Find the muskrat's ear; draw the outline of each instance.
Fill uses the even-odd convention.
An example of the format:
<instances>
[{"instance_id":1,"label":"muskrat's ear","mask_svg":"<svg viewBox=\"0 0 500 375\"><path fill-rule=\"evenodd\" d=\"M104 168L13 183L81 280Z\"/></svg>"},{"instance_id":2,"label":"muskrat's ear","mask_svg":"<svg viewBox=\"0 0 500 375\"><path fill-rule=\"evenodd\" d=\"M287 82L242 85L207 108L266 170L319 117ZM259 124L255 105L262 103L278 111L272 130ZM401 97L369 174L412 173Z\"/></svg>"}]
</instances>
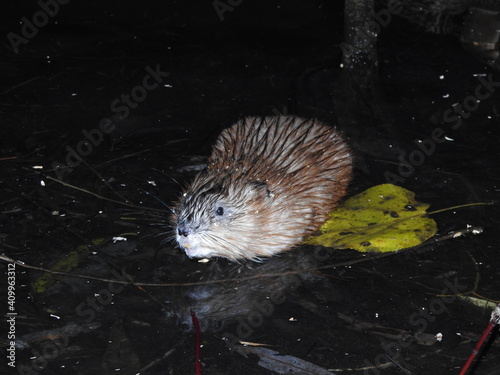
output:
<instances>
[{"instance_id":1,"label":"muskrat's ear","mask_svg":"<svg viewBox=\"0 0 500 375\"><path fill-rule=\"evenodd\" d=\"M260 181L252 181L248 183L250 192L254 195L258 197L265 198L269 198L273 196L274 195L269 188L269 186L266 182Z\"/></svg>"}]
</instances>

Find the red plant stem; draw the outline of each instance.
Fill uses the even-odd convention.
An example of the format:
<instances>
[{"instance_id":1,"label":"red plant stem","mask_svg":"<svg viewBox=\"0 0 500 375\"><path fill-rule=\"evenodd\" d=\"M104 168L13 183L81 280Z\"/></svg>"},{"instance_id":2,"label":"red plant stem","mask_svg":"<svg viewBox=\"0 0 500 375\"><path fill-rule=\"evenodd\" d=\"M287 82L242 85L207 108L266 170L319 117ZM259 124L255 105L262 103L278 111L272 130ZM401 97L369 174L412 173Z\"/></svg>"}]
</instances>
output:
<instances>
[{"instance_id":1,"label":"red plant stem","mask_svg":"<svg viewBox=\"0 0 500 375\"><path fill-rule=\"evenodd\" d=\"M194 311L191 311L191 315L195 331L195 367L196 375L202 375L201 369L200 350L201 352L200 335L200 330L199 323Z\"/></svg>"},{"instance_id":2,"label":"red plant stem","mask_svg":"<svg viewBox=\"0 0 500 375\"><path fill-rule=\"evenodd\" d=\"M491 319L488 325L480 339L473 350L467 361L463 367L459 375L465 375L473 361L475 359L488 336L496 324L499 324L500 320L500 303L494 311L493 311Z\"/></svg>"}]
</instances>

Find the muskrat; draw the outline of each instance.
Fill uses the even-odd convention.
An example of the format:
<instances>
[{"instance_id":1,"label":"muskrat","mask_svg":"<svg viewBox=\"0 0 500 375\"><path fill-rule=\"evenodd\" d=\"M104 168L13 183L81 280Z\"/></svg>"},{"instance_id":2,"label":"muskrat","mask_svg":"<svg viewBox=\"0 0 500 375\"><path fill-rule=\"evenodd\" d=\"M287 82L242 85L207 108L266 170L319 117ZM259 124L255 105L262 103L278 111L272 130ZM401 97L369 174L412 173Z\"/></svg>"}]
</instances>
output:
<instances>
[{"instance_id":1,"label":"muskrat","mask_svg":"<svg viewBox=\"0 0 500 375\"><path fill-rule=\"evenodd\" d=\"M241 120L221 133L215 143L206 168L197 175L174 206L171 218L176 231L176 241L189 257L204 258L219 256L234 260L244 259L259 260L288 250L318 229L346 191L352 175L352 159L350 149L336 129L316 120L291 116L249 117Z\"/></svg>"}]
</instances>

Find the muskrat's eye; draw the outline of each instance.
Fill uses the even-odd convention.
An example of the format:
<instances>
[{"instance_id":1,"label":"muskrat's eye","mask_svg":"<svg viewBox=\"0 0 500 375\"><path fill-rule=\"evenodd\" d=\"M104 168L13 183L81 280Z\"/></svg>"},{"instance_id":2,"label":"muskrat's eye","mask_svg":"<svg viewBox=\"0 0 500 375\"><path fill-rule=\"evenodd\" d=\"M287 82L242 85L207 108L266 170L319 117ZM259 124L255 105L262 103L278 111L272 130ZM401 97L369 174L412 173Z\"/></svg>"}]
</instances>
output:
<instances>
[{"instance_id":1,"label":"muskrat's eye","mask_svg":"<svg viewBox=\"0 0 500 375\"><path fill-rule=\"evenodd\" d=\"M221 208L220 206L216 209L215 213L216 215L221 216L224 214L224 210L222 206Z\"/></svg>"}]
</instances>

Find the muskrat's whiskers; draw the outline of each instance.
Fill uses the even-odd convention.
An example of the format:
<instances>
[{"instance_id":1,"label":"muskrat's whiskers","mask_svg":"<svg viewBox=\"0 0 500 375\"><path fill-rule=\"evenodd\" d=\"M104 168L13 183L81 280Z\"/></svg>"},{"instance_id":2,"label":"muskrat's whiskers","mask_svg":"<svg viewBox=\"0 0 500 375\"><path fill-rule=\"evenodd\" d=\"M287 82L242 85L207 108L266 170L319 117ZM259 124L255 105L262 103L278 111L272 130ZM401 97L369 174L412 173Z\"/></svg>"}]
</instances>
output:
<instances>
[{"instance_id":1,"label":"muskrat's whiskers","mask_svg":"<svg viewBox=\"0 0 500 375\"><path fill-rule=\"evenodd\" d=\"M162 204L165 207L173 214L175 214L175 211L160 198L155 194L151 192L146 191L146 190L139 187L137 188L147 195L151 196L152 197Z\"/></svg>"}]
</instances>

